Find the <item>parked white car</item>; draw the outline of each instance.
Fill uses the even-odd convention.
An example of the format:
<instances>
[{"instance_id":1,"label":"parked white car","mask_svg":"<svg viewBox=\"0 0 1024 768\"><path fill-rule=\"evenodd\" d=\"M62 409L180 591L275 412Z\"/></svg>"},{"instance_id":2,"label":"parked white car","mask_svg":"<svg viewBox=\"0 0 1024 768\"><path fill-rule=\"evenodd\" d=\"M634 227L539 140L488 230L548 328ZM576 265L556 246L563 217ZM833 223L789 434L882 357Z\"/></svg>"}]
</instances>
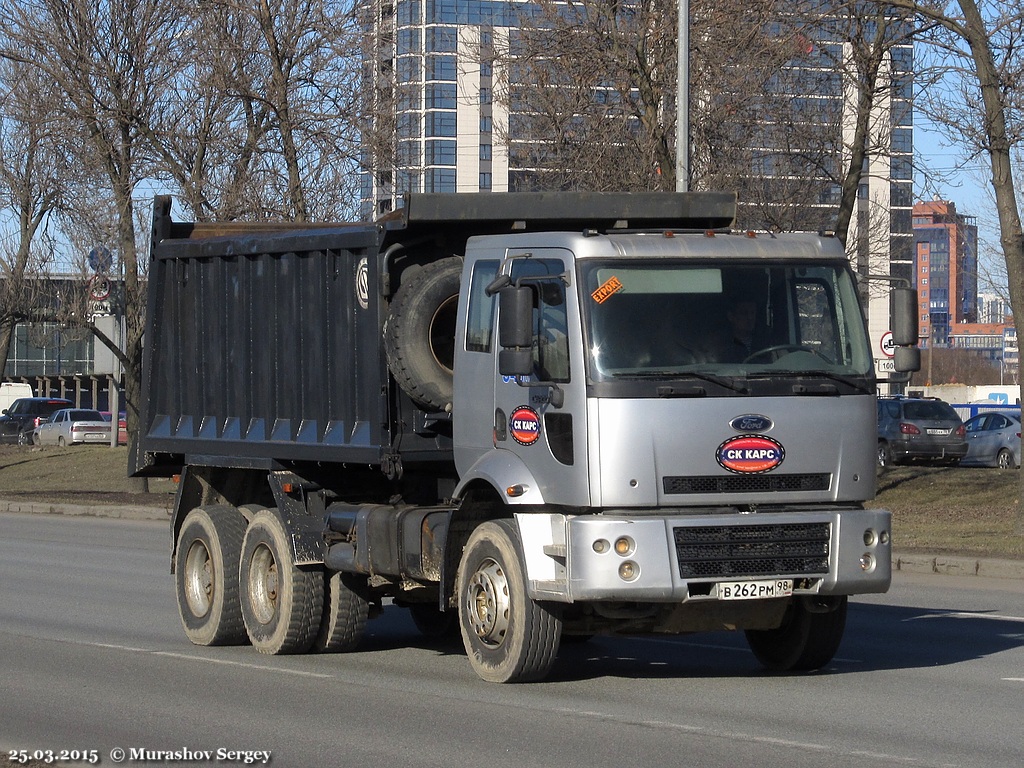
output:
<instances>
[{"instance_id":1,"label":"parked white car","mask_svg":"<svg viewBox=\"0 0 1024 768\"><path fill-rule=\"evenodd\" d=\"M109 443L111 426L97 410L67 408L55 412L46 422L39 425L34 432L34 442L39 445L49 444L63 446L79 443Z\"/></svg>"}]
</instances>

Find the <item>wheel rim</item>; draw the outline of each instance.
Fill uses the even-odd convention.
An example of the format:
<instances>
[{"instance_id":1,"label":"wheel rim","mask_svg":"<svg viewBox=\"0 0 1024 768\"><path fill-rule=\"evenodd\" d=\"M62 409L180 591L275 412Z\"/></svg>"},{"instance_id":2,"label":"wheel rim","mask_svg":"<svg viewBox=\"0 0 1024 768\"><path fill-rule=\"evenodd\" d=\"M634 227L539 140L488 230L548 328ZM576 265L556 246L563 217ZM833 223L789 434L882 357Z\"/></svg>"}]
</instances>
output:
<instances>
[{"instance_id":1,"label":"wheel rim","mask_svg":"<svg viewBox=\"0 0 1024 768\"><path fill-rule=\"evenodd\" d=\"M887 462L888 455L887 448L883 445L878 447L878 464L883 467L886 466Z\"/></svg>"},{"instance_id":2,"label":"wheel rim","mask_svg":"<svg viewBox=\"0 0 1024 768\"><path fill-rule=\"evenodd\" d=\"M429 347L436 363L447 373L452 374L454 366L455 330L458 297L457 295L443 301L433 315L429 327Z\"/></svg>"},{"instance_id":3,"label":"wheel rim","mask_svg":"<svg viewBox=\"0 0 1024 768\"><path fill-rule=\"evenodd\" d=\"M261 545L253 552L249 572L249 594L254 616L262 624L267 625L273 620L277 612L279 585L279 568L273 553L266 545Z\"/></svg>"},{"instance_id":4,"label":"wheel rim","mask_svg":"<svg viewBox=\"0 0 1024 768\"><path fill-rule=\"evenodd\" d=\"M1001 469L1005 469L1009 468L1010 464L1010 458L1009 454L1005 451L1001 451L998 457L998 467Z\"/></svg>"},{"instance_id":5,"label":"wheel rim","mask_svg":"<svg viewBox=\"0 0 1024 768\"><path fill-rule=\"evenodd\" d=\"M502 568L495 560L488 558L480 566L470 580L466 596L470 628L485 645L493 648L501 645L505 638L509 627L510 605L508 581Z\"/></svg>"},{"instance_id":6,"label":"wheel rim","mask_svg":"<svg viewBox=\"0 0 1024 768\"><path fill-rule=\"evenodd\" d=\"M191 612L198 617L206 616L212 606L214 583L214 566L208 549L202 541L194 541L187 552L184 565L184 591L187 604Z\"/></svg>"}]
</instances>

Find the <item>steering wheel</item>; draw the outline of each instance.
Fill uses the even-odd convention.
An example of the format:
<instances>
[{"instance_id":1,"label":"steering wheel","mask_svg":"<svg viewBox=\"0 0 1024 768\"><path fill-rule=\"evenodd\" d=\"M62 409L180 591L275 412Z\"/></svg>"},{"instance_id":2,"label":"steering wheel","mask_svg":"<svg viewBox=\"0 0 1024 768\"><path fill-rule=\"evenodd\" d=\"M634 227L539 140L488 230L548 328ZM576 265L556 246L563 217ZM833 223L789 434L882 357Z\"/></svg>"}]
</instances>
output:
<instances>
[{"instance_id":1,"label":"steering wheel","mask_svg":"<svg viewBox=\"0 0 1024 768\"><path fill-rule=\"evenodd\" d=\"M742 361L744 363L753 362L758 358L776 353L793 352L805 352L813 355L830 364L834 362L816 350L796 344L778 344L754 352ZM775 359L778 359L783 355L779 354Z\"/></svg>"}]
</instances>

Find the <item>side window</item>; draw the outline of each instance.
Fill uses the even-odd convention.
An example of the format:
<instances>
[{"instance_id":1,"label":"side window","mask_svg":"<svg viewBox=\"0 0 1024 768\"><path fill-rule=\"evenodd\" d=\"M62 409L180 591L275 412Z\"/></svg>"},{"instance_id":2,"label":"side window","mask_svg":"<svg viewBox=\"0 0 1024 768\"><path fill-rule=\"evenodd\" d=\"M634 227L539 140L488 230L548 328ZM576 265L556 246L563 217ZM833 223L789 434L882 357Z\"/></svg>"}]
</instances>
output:
<instances>
[{"instance_id":1,"label":"side window","mask_svg":"<svg viewBox=\"0 0 1024 768\"><path fill-rule=\"evenodd\" d=\"M477 263L474 268L471 283L465 347L467 351L489 353L492 349L494 308L497 296L488 297L485 292L486 287L497 275L499 264L498 260L485 260Z\"/></svg>"},{"instance_id":2,"label":"side window","mask_svg":"<svg viewBox=\"0 0 1024 768\"><path fill-rule=\"evenodd\" d=\"M567 335L568 321L564 284L559 276L565 271L564 262L556 259L518 259L513 264L513 279L524 277L541 278L525 284L535 286L533 324L538 341L534 349L534 363L537 376L544 381L566 382L570 380L568 339Z\"/></svg>"},{"instance_id":3,"label":"side window","mask_svg":"<svg viewBox=\"0 0 1024 768\"><path fill-rule=\"evenodd\" d=\"M822 281L816 280L796 283L797 320L799 327L799 344L814 350L831 362L841 363L845 362L839 348L834 301L828 286Z\"/></svg>"},{"instance_id":4,"label":"side window","mask_svg":"<svg viewBox=\"0 0 1024 768\"><path fill-rule=\"evenodd\" d=\"M535 362L540 378L546 381L565 382L569 381L569 354L567 330L568 324L564 286L560 279L539 282L539 305L535 312L538 331L538 344L535 350Z\"/></svg>"}]
</instances>

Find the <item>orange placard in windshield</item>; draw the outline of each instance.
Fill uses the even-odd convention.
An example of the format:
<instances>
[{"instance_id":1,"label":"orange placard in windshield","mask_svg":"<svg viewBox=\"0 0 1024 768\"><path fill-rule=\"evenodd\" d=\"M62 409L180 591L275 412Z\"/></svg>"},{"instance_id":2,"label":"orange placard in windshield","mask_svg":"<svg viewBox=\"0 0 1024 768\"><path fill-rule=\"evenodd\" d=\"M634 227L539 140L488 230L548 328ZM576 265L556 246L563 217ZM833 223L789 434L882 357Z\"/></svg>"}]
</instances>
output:
<instances>
[{"instance_id":1,"label":"orange placard in windshield","mask_svg":"<svg viewBox=\"0 0 1024 768\"><path fill-rule=\"evenodd\" d=\"M592 297L594 301L600 304L607 300L609 297L623 289L623 285L617 277L612 276L592 293Z\"/></svg>"}]
</instances>

